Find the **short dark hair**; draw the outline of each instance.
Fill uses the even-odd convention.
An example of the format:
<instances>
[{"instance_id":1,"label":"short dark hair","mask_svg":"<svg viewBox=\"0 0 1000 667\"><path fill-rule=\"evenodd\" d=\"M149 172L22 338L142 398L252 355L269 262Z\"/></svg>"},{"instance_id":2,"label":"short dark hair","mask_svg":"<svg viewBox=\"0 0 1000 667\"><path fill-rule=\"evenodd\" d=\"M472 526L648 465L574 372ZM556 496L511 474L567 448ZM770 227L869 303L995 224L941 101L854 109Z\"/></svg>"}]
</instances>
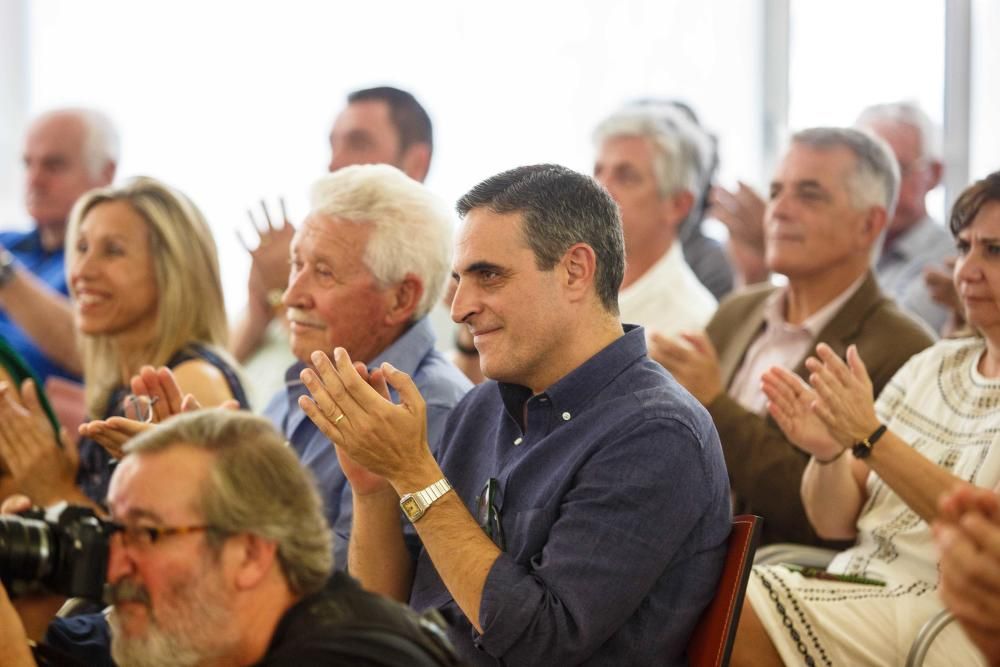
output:
<instances>
[{"instance_id":1,"label":"short dark hair","mask_svg":"<svg viewBox=\"0 0 1000 667\"><path fill-rule=\"evenodd\" d=\"M1000 171L996 171L966 188L957 199L952 210L949 225L952 234L956 236L964 229L970 225L983 207L990 202L1000 202Z\"/></svg>"},{"instance_id":2,"label":"short dark hair","mask_svg":"<svg viewBox=\"0 0 1000 667\"><path fill-rule=\"evenodd\" d=\"M389 86L381 86L354 91L347 96L348 104L366 101L380 101L386 103L390 111L390 116L399 136L401 152L414 144L425 143L432 151L433 147L432 123L426 111L411 93Z\"/></svg>"},{"instance_id":3,"label":"short dark hair","mask_svg":"<svg viewBox=\"0 0 1000 667\"><path fill-rule=\"evenodd\" d=\"M465 217L472 209L485 208L497 214L522 213L525 239L534 254L539 271L553 268L573 243L586 243L594 250L596 257L596 291L605 309L611 313L618 315L618 292L624 276L625 258L622 226L617 206L605 189L592 178L559 165L543 164L515 168L488 178L474 187L459 200L456 207L460 216Z\"/></svg>"}]
</instances>

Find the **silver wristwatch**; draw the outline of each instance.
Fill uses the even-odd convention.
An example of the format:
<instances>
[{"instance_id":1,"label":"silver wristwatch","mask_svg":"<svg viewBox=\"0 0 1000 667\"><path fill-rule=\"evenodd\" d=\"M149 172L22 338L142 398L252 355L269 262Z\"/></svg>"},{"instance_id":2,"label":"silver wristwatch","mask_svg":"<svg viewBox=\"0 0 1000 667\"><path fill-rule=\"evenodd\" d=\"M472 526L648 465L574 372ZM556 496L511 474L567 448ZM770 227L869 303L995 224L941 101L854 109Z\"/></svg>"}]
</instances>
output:
<instances>
[{"instance_id":1,"label":"silver wristwatch","mask_svg":"<svg viewBox=\"0 0 1000 667\"><path fill-rule=\"evenodd\" d=\"M433 484L419 491L403 495L400 499L400 507L410 521L415 522L422 517L429 507L446 493L453 488L445 477Z\"/></svg>"},{"instance_id":2,"label":"silver wristwatch","mask_svg":"<svg viewBox=\"0 0 1000 667\"><path fill-rule=\"evenodd\" d=\"M6 286L15 276L16 257L5 248L0 248L0 288Z\"/></svg>"}]
</instances>

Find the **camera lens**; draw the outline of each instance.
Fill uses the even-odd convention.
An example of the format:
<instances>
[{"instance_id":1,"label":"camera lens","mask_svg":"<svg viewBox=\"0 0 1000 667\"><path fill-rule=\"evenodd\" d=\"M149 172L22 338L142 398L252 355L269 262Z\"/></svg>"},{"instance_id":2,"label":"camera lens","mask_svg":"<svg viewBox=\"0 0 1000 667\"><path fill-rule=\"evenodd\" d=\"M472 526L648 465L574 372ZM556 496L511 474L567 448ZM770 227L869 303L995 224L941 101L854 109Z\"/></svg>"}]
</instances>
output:
<instances>
[{"instance_id":1,"label":"camera lens","mask_svg":"<svg viewBox=\"0 0 1000 667\"><path fill-rule=\"evenodd\" d=\"M17 581L33 582L42 579L50 573L53 564L50 527L44 521L16 516L0 516L0 578L7 584Z\"/></svg>"}]
</instances>

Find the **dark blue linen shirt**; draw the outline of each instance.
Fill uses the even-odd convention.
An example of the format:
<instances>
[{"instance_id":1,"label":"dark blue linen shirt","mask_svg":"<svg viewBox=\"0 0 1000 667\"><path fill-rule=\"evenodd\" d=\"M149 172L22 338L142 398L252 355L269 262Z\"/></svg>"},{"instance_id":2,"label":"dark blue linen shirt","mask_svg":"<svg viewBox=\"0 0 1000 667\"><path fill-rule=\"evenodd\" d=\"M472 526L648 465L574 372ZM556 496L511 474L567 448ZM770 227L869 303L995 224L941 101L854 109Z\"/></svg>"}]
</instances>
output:
<instances>
[{"instance_id":1,"label":"dark blue linen shirt","mask_svg":"<svg viewBox=\"0 0 1000 667\"><path fill-rule=\"evenodd\" d=\"M64 248L51 252L46 251L42 246L38 229L27 232L8 232L0 233L0 245L6 247L17 260L21 267L29 271L54 290L68 297L64 265ZM0 307L0 334L27 363L43 383L51 374L79 382L80 378L50 360L43 353L18 325L11 320L5 310Z\"/></svg>"},{"instance_id":2,"label":"dark blue linen shirt","mask_svg":"<svg viewBox=\"0 0 1000 667\"><path fill-rule=\"evenodd\" d=\"M287 439L302 463L315 477L328 523L335 533L334 555L336 569L346 569L348 543L353 509L351 489L339 464L334 447L298 406L298 397L310 395L298 376L307 365L300 362L286 371L286 389L273 397L263 413ZM436 451L448 414L472 386L471 382L434 347L435 338L429 320L425 317L414 324L369 364L372 370L385 362L410 375L427 404L428 439L432 451ZM390 388L391 399L398 401L396 393ZM411 533L411 542L416 539Z\"/></svg>"},{"instance_id":3,"label":"dark blue linen shirt","mask_svg":"<svg viewBox=\"0 0 1000 667\"><path fill-rule=\"evenodd\" d=\"M441 581L425 551L419 556L410 603L417 609L439 608L452 624L451 638L463 659L477 665L684 665L687 640L701 613L714 594L724 557L731 520L728 477L718 436L708 412L659 365L647 358L643 329L627 325L626 334L540 394L532 396L529 388L490 382L476 388L455 408L447 424L438 457L442 470L475 517L479 496L489 478L497 478L499 491L496 501L507 549L492 566L485 583L480 610L481 636L475 631Z\"/></svg>"}]
</instances>

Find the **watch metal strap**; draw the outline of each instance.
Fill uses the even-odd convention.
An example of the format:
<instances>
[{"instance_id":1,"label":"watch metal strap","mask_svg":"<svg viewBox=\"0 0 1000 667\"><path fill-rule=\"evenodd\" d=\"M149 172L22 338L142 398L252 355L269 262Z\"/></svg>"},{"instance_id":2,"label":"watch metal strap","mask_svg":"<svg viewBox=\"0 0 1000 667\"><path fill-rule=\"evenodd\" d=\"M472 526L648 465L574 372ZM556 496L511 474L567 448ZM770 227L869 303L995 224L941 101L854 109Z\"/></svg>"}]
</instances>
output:
<instances>
[{"instance_id":1,"label":"watch metal strap","mask_svg":"<svg viewBox=\"0 0 1000 667\"><path fill-rule=\"evenodd\" d=\"M419 498L425 509L441 497L452 488L446 477L442 479L419 491L413 494Z\"/></svg>"}]
</instances>

